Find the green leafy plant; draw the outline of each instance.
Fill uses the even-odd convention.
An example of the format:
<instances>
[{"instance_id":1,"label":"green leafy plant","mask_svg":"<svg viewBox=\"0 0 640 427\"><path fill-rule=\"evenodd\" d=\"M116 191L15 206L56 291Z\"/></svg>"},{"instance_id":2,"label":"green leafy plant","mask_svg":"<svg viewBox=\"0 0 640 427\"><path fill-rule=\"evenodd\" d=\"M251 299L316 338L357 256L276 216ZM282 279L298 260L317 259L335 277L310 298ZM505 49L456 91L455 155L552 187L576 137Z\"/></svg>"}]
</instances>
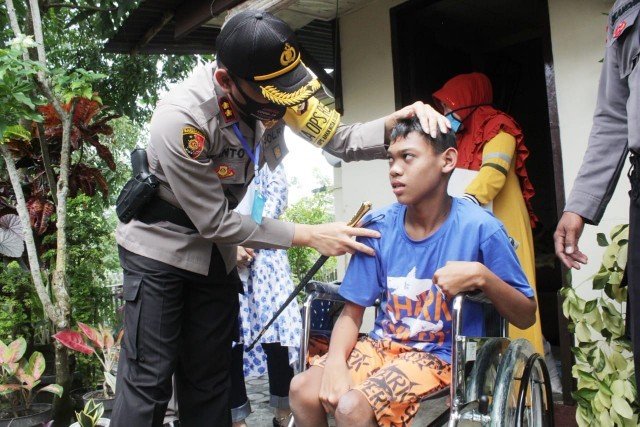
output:
<instances>
[{"instance_id":1,"label":"green leafy plant","mask_svg":"<svg viewBox=\"0 0 640 427\"><path fill-rule=\"evenodd\" d=\"M627 288L621 284L627 260L628 242L628 224L615 226L610 234L610 242L602 232L597 235L598 245L606 248L599 271L592 277L592 288L597 294L596 298L587 300L577 295L576 288L567 285L561 292L565 299L563 303L563 312L569 321L569 328L575 335L576 344L572 349L576 362L572 369L572 374L578 381L577 390L571 394L578 404L576 419L580 427L591 426L638 426L638 408L635 386L633 356L630 340L625 336L625 324L623 314L623 308L627 300Z\"/></svg>"},{"instance_id":2,"label":"green leafy plant","mask_svg":"<svg viewBox=\"0 0 640 427\"><path fill-rule=\"evenodd\" d=\"M333 196L331 191L326 189L329 185L327 178L319 177L319 181L323 186L320 191L315 192L312 196L305 197L293 204L289 206L282 217L285 221L308 224L320 224L334 221L333 208ZM286 250L294 282L298 283L311 268L320 255L313 249L305 247L292 247ZM329 281L334 279L337 262L335 257L330 257L314 277L320 280L327 280Z\"/></svg>"},{"instance_id":3,"label":"green leafy plant","mask_svg":"<svg viewBox=\"0 0 640 427\"><path fill-rule=\"evenodd\" d=\"M76 416L78 423L80 427L93 427L97 426L104 412L104 406L101 402L96 404L93 399L90 399L85 405L82 411L76 412Z\"/></svg>"},{"instance_id":4,"label":"green leafy plant","mask_svg":"<svg viewBox=\"0 0 640 427\"><path fill-rule=\"evenodd\" d=\"M35 45L32 37L22 35L12 40L6 48L0 50L0 102L2 114L0 118L0 141L7 127L14 125L21 119L28 119L39 121L43 119L36 109L36 105L40 105L44 103L42 98L30 96L36 89L35 75L44 68L38 62L22 58L22 47L29 48Z\"/></svg>"},{"instance_id":5,"label":"green leafy plant","mask_svg":"<svg viewBox=\"0 0 640 427\"><path fill-rule=\"evenodd\" d=\"M37 297L31 283L29 272L19 265L17 261L6 262L0 269L0 336L6 339L20 336L24 337L27 342L32 342L34 334L34 325L41 316L38 316Z\"/></svg>"},{"instance_id":6,"label":"green leafy plant","mask_svg":"<svg viewBox=\"0 0 640 427\"><path fill-rule=\"evenodd\" d=\"M0 365L1 369L0 380L0 395L9 405L13 417L19 417L19 410L28 410L33 402L35 395L41 392L51 392L58 396L62 396L63 388L57 384L51 384L34 391L35 387L40 384L40 379L45 369L45 360L43 355L35 350L27 360L24 356L26 351L26 340L21 337L7 345L0 341Z\"/></svg>"},{"instance_id":7,"label":"green leafy plant","mask_svg":"<svg viewBox=\"0 0 640 427\"><path fill-rule=\"evenodd\" d=\"M116 379L113 373L117 365L120 349L120 343L122 336L122 331L115 339L112 330L99 324L98 330L92 327L79 322L78 326L82 332L70 330L65 330L53 335L55 339L67 348L86 354L94 354L98 359L102 367L104 376L103 389L105 398L115 395L116 385Z\"/></svg>"}]
</instances>

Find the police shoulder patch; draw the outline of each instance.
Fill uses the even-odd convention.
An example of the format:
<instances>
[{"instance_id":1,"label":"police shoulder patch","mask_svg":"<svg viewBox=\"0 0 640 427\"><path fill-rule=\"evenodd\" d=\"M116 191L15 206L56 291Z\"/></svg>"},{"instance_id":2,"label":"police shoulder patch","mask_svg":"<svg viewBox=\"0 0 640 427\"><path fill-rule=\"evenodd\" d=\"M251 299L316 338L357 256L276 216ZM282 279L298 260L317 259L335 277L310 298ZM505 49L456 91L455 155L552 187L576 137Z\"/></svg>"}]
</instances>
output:
<instances>
[{"instance_id":1,"label":"police shoulder patch","mask_svg":"<svg viewBox=\"0 0 640 427\"><path fill-rule=\"evenodd\" d=\"M203 133L199 130L193 127L186 127L182 129L182 142L183 148L185 152L189 157L194 159L198 158L204 149L204 145L205 137Z\"/></svg>"}]
</instances>

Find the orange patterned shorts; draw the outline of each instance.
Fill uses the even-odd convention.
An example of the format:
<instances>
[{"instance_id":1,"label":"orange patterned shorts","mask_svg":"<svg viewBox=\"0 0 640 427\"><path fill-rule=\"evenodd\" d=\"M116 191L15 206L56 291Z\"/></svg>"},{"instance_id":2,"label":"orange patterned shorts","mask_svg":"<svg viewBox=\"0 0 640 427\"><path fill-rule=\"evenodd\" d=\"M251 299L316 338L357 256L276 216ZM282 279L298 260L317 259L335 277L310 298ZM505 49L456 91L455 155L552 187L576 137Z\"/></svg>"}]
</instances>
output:
<instances>
[{"instance_id":1,"label":"orange patterned shorts","mask_svg":"<svg viewBox=\"0 0 640 427\"><path fill-rule=\"evenodd\" d=\"M359 391L366 397L373 410L379 426L409 426L418 410L423 397L448 385L451 379L451 366L436 356L389 340L375 340L366 336L359 339L347 362L355 384L354 389ZM326 355L312 362L314 366L324 366Z\"/></svg>"}]
</instances>

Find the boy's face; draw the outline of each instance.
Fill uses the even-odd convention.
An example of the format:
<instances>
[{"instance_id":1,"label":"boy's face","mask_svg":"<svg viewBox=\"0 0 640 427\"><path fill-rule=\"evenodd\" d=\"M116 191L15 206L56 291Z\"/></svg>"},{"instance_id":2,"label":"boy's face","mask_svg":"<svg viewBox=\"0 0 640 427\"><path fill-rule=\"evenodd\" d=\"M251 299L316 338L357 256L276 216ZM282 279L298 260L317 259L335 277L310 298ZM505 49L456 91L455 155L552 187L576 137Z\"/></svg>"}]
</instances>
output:
<instances>
[{"instance_id":1,"label":"boy's face","mask_svg":"<svg viewBox=\"0 0 640 427\"><path fill-rule=\"evenodd\" d=\"M406 205L415 204L438 195L442 192L446 191L448 180L447 174L454 169L457 158L456 149L450 148L437 155L432 145L425 137L415 132L410 132L406 138L400 137L393 141L388 149L387 156L389 163L389 176L392 189L399 203Z\"/></svg>"}]
</instances>

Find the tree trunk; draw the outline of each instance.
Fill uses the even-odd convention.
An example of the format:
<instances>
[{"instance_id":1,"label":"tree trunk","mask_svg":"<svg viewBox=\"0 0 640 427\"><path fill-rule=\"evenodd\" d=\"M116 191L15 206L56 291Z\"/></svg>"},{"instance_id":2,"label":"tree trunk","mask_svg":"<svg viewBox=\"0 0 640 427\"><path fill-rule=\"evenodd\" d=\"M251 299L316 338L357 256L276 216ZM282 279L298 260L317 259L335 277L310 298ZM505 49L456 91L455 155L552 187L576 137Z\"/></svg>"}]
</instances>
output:
<instances>
[{"instance_id":1,"label":"tree trunk","mask_svg":"<svg viewBox=\"0 0 640 427\"><path fill-rule=\"evenodd\" d=\"M57 342L55 344L55 357L56 379L56 383L63 386L64 391L61 398L55 396L53 404L53 419L55 420L54 427L67 427L74 414L72 401L70 397L70 392L72 388L72 382L73 378L69 366L69 352L67 348Z\"/></svg>"},{"instance_id":2,"label":"tree trunk","mask_svg":"<svg viewBox=\"0 0 640 427\"><path fill-rule=\"evenodd\" d=\"M57 324L58 314L56 309L50 299L42 279L41 271L33 234L30 224L29 214L26 206L26 202L13 157L5 145L0 144L0 151L4 159L15 194L18 214L21 221L28 256L31 275L39 298L42 303L44 312L53 322Z\"/></svg>"},{"instance_id":3,"label":"tree trunk","mask_svg":"<svg viewBox=\"0 0 640 427\"><path fill-rule=\"evenodd\" d=\"M67 245L66 232L68 181L70 162L70 139L73 111L67 113L56 98L48 82L44 71L39 71L36 78L39 88L52 105L63 125L63 132L60 170L57 185L58 204L56 208L57 220L57 231L56 264L51 283L53 301L47 293L43 283L28 214L24 197L13 158L5 146L0 143L0 151L6 161L13 188L16 194L18 212L22 223L33 281L47 317L53 322L57 331L69 328L71 307L67 284ZM72 414L72 407L69 395L72 379L69 369L68 350L56 342L56 382L64 387L63 399L56 398L53 416L57 426L67 427ZM46 69L46 57L39 6L37 0L29 0L29 22L32 26L37 48L37 61ZM12 0L5 0L12 29L17 37L20 30ZM25 59L29 56L25 50Z\"/></svg>"}]
</instances>

